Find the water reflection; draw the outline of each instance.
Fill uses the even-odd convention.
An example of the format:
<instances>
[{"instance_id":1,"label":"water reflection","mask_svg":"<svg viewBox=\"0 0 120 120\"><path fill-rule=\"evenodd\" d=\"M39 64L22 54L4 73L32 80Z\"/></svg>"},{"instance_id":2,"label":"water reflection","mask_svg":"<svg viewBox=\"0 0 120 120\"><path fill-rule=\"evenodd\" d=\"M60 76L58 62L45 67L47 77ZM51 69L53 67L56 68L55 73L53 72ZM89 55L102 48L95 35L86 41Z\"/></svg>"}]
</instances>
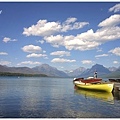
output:
<instances>
[{"instance_id":1,"label":"water reflection","mask_svg":"<svg viewBox=\"0 0 120 120\"><path fill-rule=\"evenodd\" d=\"M109 104L114 104L114 98L112 93L104 92L93 91L78 89L80 88L75 87L75 91L74 92L80 95L85 96L86 100L88 98L92 98L100 100L104 102L111 103Z\"/></svg>"},{"instance_id":2,"label":"water reflection","mask_svg":"<svg viewBox=\"0 0 120 120\"><path fill-rule=\"evenodd\" d=\"M96 92L90 92L77 89L76 89L74 93L73 83L70 80L72 79L54 78L49 78L25 77L17 79L12 77L13 78L9 77L8 78L4 77L6 78L0 78L0 117L5 118L90 118L115 117L120 117L119 111L120 109L120 92L115 92L114 94L110 93L104 93ZM105 101L111 103L113 104L106 104ZM105 102L101 102L101 100L103 101ZM85 99L88 98L90 99Z\"/></svg>"}]
</instances>

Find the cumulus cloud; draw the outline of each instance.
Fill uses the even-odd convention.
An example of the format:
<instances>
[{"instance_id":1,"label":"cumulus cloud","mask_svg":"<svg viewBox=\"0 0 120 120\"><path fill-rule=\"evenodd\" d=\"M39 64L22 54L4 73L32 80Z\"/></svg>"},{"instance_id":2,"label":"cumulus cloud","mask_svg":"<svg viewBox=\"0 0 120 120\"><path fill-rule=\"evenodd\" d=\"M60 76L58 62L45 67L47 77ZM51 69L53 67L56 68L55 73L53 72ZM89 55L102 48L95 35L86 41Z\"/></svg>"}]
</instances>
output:
<instances>
[{"instance_id":1,"label":"cumulus cloud","mask_svg":"<svg viewBox=\"0 0 120 120\"><path fill-rule=\"evenodd\" d=\"M45 41L54 45L62 45L63 43L64 38L63 35L55 35L57 36L50 35L52 36L44 37L45 40L47 40Z\"/></svg>"},{"instance_id":2,"label":"cumulus cloud","mask_svg":"<svg viewBox=\"0 0 120 120\"><path fill-rule=\"evenodd\" d=\"M93 30L90 30L85 33L78 34L77 36L69 35L71 36L65 36L61 35L53 36L54 35L47 37L44 38L47 42L52 44L54 47L54 45L63 46L67 49L70 50L74 49L77 50L82 50L80 51L89 50L95 48L101 44L101 43L94 40L94 35Z\"/></svg>"},{"instance_id":3,"label":"cumulus cloud","mask_svg":"<svg viewBox=\"0 0 120 120\"><path fill-rule=\"evenodd\" d=\"M58 46L56 47L63 46L67 49L70 50L79 50L83 51L88 50L95 49L100 45L106 42L118 39L120 38L120 27L117 25L120 24L120 15L113 15L108 18L104 20L97 26L101 27L95 32L91 29L87 31L76 35L77 36L71 35L66 36L60 35L53 36L55 35L53 35L44 37L44 40L49 43L53 46Z\"/></svg>"},{"instance_id":4,"label":"cumulus cloud","mask_svg":"<svg viewBox=\"0 0 120 120\"><path fill-rule=\"evenodd\" d=\"M88 22L77 22L73 24L73 28L71 30L75 29L79 29L84 27L85 26L89 24Z\"/></svg>"},{"instance_id":5,"label":"cumulus cloud","mask_svg":"<svg viewBox=\"0 0 120 120\"><path fill-rule=\"evenodd\" d=\"M109 11L110 12L114 11L113 12L115 13L120 11L120 4L116 4L116 5L110 8Z\"/></svg>"},{"instance_id":6,"label":"cumulus cloud","mask_svg":"<svg viewBox=\"0 0 120 120\"><path fill-rule=\"evenodd\" d=\"M120 15L118 14L114 14L116 15L113 15L106 19L100 23L99 24L98 26L100 27L104 27L115 26L120 24Z\"/></svg>"},{"instance_id":7,"label":"cumulus cloud","mask_svg":"<svg viewBox=\"0 0 120 120\"><path fill-rule=\"evenodd\" d=\"M115 54L116 56L120 56L120 47L117 47L113 49L108 52Z\"/></svg>"},{"instance_id":8,"label":"cumulus cloud","mask_svg":"<svg viewBox=\"0 0 120 120\"><path fill-rule=\"evenodd\" d=\"M59 21L55 22L49 22L46 20L39 20L36 25L33 25L27 28L24 28L23 34L27 36L32 36L30 35L37 36L47 36L52 35L56 33L65 32L69 30L78 29L83 28L81 27L85 27L83 26L90 24L87 22L76 22L77 18L68 18L65 22L61 23Z\"/></svg>"},{"instance_id":9,"label":"cumulus cloud","mask_svg":"<svg viewBox=\"0 0 120 120\"><path fill-rule=\"evenodd\" d=\"M36 40L37 43L39 43L43 44L44 42L44 40Z\"/></svg>"},{"instance_id":10,"label":"cumulus cloud","mask_svg":"<svg viewBox=\"0 0 120 120\"><path fill-rule=\"evenodd\" d=\"M47 55L45 54L39 54L34 53L27 55L27 58L36 57L36 58L41 57L47 57Z\"/></svg>"},{"instance_id":11,"label":"cumulus cloud","mask_svg":"<svg viewBox=\"0 0 120 120\"><path fill-rule=\"evenodd\" d=\"M37 24L32 26L28 28L25 28L23 34L27 35L28 36L32 35L35 36L43 36L44 41L51 44L54 47L58 47L63 46L68 50L78 50L82 51L96 49L102 44L110 41L120 39L120 26L119 28L120 22L120 15L118 14L114 14L116 15L112 15L99 23L98 26L100 28L95 31L92 30L94 29L90 29L82 33L80 33L76 35L63 35L59 34L55 35L54 33L66 32L69 30L79 29L83 27L88 24L90 23L86 22L77 22L77 18L69 18L65 21L63 23L57 22L49 22L46 20L39 20Z\"/></svg>"},{"instance_id":12,"label":"cumulus cloud","mask_svg":"<svg viewBox=\"0 0 120 120\"><path fill-rule=\"evenodd\" d=\"M73 60L61 58L55 58L50 62L57 63L63 63L68 62L66 63L76 62L76 60Z\"/></svg>"},{"instance_id":13,"label":"cumulus cloud","mask_svg":"<svg viewBox=\"0 0 120 120\"><path fill-rule=\"evenodd\" d=\"M0 55L8 55L8 53L4 52L0 52Z\"/></svg>"},{"instance_id":14,"label":"cumulus cloud","mask_svg":"<svg viewBox=\"0 0 120 120\"><path fill-rule=\"evenodd\" d=\"M82 62L82 64L90 64L94 63L90 60L84 60L80 62Z\"/></svg>"},{"instance_id":15,"label":"cumulus cloud","mask_svg":"<svg viewBox=\"0 0 120 120\"><path fill-rule=\"evenodd\" d=\"M64 22L67 24L73 23L78 19L76 18L66 18L68 19Z\"/></svg>"},{"instance_id":16,"label":"cumulus cloud","mask_svg":"<svg viewBox=\"0 0 120 120\"><path fill-rule=\"evenodd\" d=\"M38 62L28 61L24 61L22 62L17 64L18 66L21 65L28 65L26 64L31 65L40 65L42 63Z\"/></svg>"},{"instance_id":17,"label":"cumulus cloud","mask_svg":"<svg viewBox=\"0 0 120 120\"><path fill-rule=\"evenodd\" d=\"M22 48L22 49L24 52L33 53L41 52L42 50L42 48L38 46L32 45L27 45L23 47Z\"/></svg>"},{"instance_id":18,"label":"cumulus cloud","mask_svg":"<svg viewBox=\"0 0 120 120\"><path fill-rule=\"evenodd\" d=\"M3 42L7 43L8 42L16 42L17 40L16 39L12 39L7 37L4 37L3 40Z\"/></svg>"},{"instance_id":19,"label":"cumulus cloud","mask_svg":"<svg viewBox=\"0 0 120 120\"><path fill-rule=\"evenodd\" d=\"M102 52L103 51L102 48L97 48L97 52Z\"/></svg>"},{"instance_id":20,"label":"cumulus cloud","mask_svg":"<svg viewBox=\"0 0 120 120\"><path fill-rule=\"evenodd\" d=\"M77 20L77 18L69 18L64 22L62 24L61 31L63 32L67 32L69 30L79 29L84 27L85 26L89 24L89 22L76 22Z\"/></svg>"},{"instance_id":21,"label":"cumulus cloud","mask_svg":"<svg viewBox=\"0 0 120 120\"><path fill-rule=\"evenodd\" d=\"M10 38L5 37L3 40L3 42L7 43L7 42L11 40Z\"/></svg>"},{"instance_id":22,"label":"cumulus cloud","mask_svg":"<svg viewBox=\"0 0 120 120\"><path fill-rule=\"evenodd\" d=\"M101 57L105 57L109 55L107 54L100 54L102 55L97 55L95 56L96 58Z\"/></svg>"},{"instance_id":23,"label":"cumulus cloud","mask_svg":"<svg viewBox=\"0 0 120 120\"><path fill-rule=\"evenodd\" d=\"M58 22L49 22L46 20L39 20L36 25L32 25L32 26L28 28L24 28L24 30L23 34L27 36L33 35L34 36L46 36L47 34L47 36L55 33L60 31L61 27L60 23Z\"/></svg>"},{"instance_id":24,"label":"cumulus cloud","mask_svg":"<svg viewBox=\"0 0 120 120\"><path fill-rule=\"evenodd\" d=\"M117 61L113 61L114 64L119 64L119 62Z\"/></svg>"},{"instance_id":25,"label":"cumulus cloud","mask_svg":"<svg viewBox=\"0 0 120 120\"><path fill-rule=\"evenodd\" d=\"M9 61L5 61L1 60L0 63L0 65L10 65L12 63Z\"/></svg>"},{"instance_id":26,"label":"cumulus cloud","mask_svg":"<svg viewBox=\"0 0 120 120\"><path fill-rule=\"evenodd\" d=\"M64 51L58 51L50 53L50 55L54 55L62 57L65 56L70 56L70 52Z\"/></svg>"}]
</instances>

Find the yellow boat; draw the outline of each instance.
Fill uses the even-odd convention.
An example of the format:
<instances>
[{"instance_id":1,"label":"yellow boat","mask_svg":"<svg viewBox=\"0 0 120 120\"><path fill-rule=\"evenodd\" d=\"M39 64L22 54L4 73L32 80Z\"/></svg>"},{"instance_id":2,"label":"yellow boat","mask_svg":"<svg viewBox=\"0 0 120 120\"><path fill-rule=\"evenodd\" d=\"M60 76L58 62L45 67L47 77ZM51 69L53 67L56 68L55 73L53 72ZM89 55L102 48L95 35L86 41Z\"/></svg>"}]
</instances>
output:
<instances>
[{"instance_id":1,"label":"yellow boat","mask_svg":"<svg viewBox=\"0 0 120 120\"><path fill-rule=\"evenodd\" d=\"M112 92L114 85L114 83L110 82L112 83L108 82L110 83L103 82L105 83L100 82L102 83L91 84L93 83L84 83L80 81L81 82L77 81L73 83L78 87L82 89L86 89L91 90L99 91Z\"/></svg>"}]
</instances>

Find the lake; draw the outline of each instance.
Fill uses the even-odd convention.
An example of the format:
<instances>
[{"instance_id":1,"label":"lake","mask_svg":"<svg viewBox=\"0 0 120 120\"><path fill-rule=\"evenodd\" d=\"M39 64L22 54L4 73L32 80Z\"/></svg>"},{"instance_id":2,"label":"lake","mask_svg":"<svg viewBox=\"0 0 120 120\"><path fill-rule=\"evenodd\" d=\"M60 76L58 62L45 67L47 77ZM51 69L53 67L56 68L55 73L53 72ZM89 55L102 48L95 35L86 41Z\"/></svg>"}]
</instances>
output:
<instances>
[{"instance_id":1,"label":"lake","mask_svg":"<svg viewBox=\"0 0 120 120\"><path fill-rule=\"evenodd\" d=\"M15 77L0 77L0 117L3 118L120 118L120 91L114 93L92 92L84 91L74 87L73 80L72 78L60 78L38 77L19 77L21 78Z\"/></svg>"}]
</instances>

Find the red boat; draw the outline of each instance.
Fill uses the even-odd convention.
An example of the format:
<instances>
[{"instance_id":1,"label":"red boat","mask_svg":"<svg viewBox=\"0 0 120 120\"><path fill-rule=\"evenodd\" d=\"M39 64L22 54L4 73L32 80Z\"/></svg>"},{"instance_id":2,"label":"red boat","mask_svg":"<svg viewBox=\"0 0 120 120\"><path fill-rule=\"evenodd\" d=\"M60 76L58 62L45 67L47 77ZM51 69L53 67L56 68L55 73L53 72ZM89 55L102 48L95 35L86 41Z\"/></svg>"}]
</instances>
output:
<instances>
[{"instance_id":1,"label":"red boat","mask_svg":"<svg viewBox=\"0 0 120 120\"><path fill-rule=\"evenodd\" d=\"M102 81L102 78L98 78L88 77L87 79L81 78L75 78L73 81L73 82L78 81L80 81L84 83L98 83Z\"/></svg>"}]
</instances>

